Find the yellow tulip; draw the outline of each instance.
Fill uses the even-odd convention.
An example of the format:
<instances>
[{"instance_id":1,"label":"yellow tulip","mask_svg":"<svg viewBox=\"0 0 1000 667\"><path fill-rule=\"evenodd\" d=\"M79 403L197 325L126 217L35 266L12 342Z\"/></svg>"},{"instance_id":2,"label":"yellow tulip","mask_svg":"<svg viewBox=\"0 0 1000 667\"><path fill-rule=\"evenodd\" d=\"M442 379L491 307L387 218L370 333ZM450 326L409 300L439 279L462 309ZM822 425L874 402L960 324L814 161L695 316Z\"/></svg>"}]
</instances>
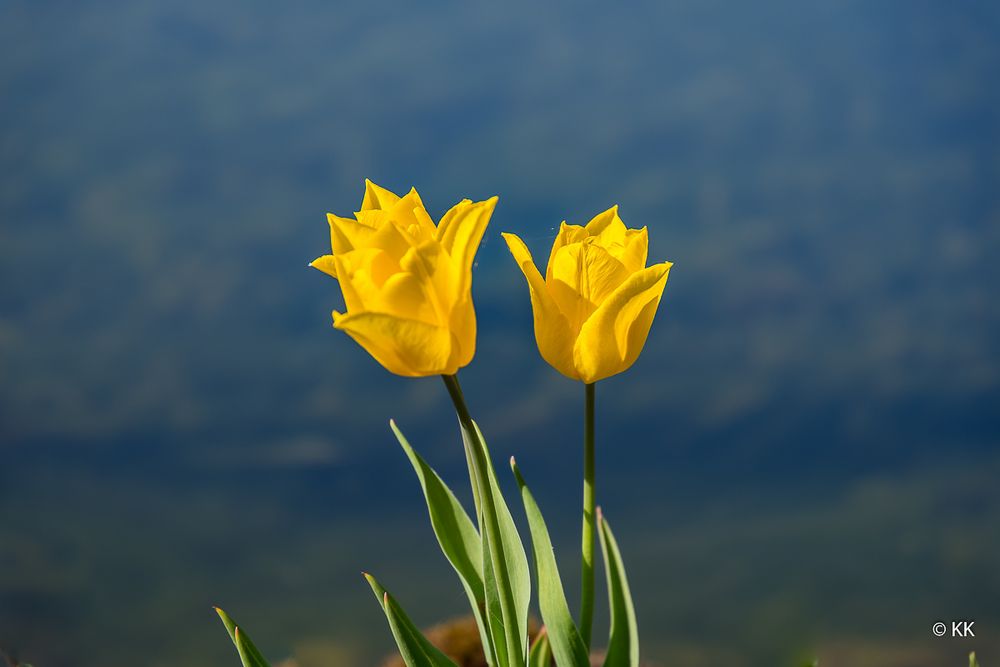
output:
<instances>
[{"instance_id":1,"label":"yellow tulip","mask_svg":"<svg viewBox=\"0 0 1000 667\"><path fill-rule=\"evenodd\" d=\"M453 206L436 226L414 188L402 198L368 180L361 210L351 219L329 214L332 254L320 256L309 265L339 280L347 313L333 312L334 327L347 333L389 371L405 376L451 375L470 362L475 353L476 321L471 295L473 260L498 198L474 203L466 199Z\"/></svg>"},{"instance_id":2,"label":"yellow tulip","mask_svg":"<svg viewBox=\"0 0 1000 667\"><path fill-rule=\"evenodd\" d=\"M648 241L647 229L628 229L620 218L616 206L593 218L586 226L562 224L552 247L544 280L523 241L514 234L502 234L527 280L533 308L535 338L542 357L551 365L566 376L589 384L627 370L635 361L643 348L672 264L666 261L646 268Z\"/></svg>"}]
</instances>

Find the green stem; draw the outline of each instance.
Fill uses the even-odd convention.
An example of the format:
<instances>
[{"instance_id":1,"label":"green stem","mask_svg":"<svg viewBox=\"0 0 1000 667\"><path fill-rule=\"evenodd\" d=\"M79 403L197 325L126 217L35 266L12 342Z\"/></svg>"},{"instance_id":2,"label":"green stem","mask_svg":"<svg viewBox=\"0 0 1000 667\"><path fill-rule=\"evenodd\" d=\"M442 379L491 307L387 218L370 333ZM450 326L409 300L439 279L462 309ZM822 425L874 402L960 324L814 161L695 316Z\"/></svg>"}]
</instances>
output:
<instances>
[{"instance_id":1,"label":"green stem","mask_svg":"<svg viewBox=\"0 0 1000 667\"><path fill-rule=\"evenodd\" d=\"M458 380L457 375L442 375L442 377L453 403L460 422L463 428L472 429L472 419L466 404L462 390Z\"/></svg>"},{"instance_id":2,"label":"green stem","mask_svg":"<svg viewBox=\"0 0 1000 667\"><path fill-rule=\"evenodd\" d=\"M461 426L467 437L466 452L479 517L481 534L488 536L490 560L494 565L493 570L498 590L502 617L505 628L517 628L516 607L512 590L504 572L497 568L497 564L506 562L496 507L491 489L490 472L487 447L481 438L468 410L457 375L443 375L442 377L454 404ZM524 665L523 640L516 637L516 633L507 632L506 652L508 657L505 663L515 667Z\"/></svg>"},{"instance_id":3,"label":"green stem","mask_svg":"<svg viewBox=\"0 0 1000 667\"><path fill-rule=\"evenodd\" d=\"M465 402L464 395L456 375L441 375L451 398L460 422L461 429L469 438L474 437L475 431L470 413ZM472 448L466 442L465 451L479 530L483 531L480 494Z\"/></svg>"},{"instance_id":4,"label":"green stem","mask_svg":"<svg viewBox=\"0 0 1000 667\"><path fill-rule=\"evenodd\" d=\"M580 632L585 645L589 651L591 643L594 603L594 588L595 582L594 569L595 527L595 446L594 423L595 401L595 383L585 384L584 464L583 512L582 527L581 603Z\"/></svg>"}]
</instances>

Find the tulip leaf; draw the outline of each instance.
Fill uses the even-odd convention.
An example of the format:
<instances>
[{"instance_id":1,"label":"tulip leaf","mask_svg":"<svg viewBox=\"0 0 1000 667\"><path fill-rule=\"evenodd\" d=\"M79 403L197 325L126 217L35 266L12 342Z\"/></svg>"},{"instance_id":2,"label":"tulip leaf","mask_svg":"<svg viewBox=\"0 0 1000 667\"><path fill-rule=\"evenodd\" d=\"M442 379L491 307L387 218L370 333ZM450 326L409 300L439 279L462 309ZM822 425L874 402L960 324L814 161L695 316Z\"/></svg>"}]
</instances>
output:
<instances>
[{"instance_id":1,"label":"tulip leaf","mask_svg":"<svg viewBox=\"0 0 1000 667\"><path fill-rule=\"evenodd\" d=\"M483 571L486 594L488 623L490 627L498 664L511 667L524 667L527 656L527 642L528 608L530 601L530 575L526 555L512 516L500 490L484 437L475 422L471 422L471 431L463 425L463 439L471 466L470 473L478 490L480 529L483 547L484 567Z\"/></svg>"},{"instance_id":2,"label":"tulip leaf","mask_svg":"<svg viewBox=\"0 0 1000 667\"><path fill-rule=\"evenodd\" d=\"M503 667L510 664L509 657L509 648L504 623L500 589L491 560L491 551L489 543L489 532L485 531L482 534L482 541L484 561L484 582L486 603L485 612L490 643L493 648L497 667Z\"/></svg>"},{"instance_id":3,"label":"tulip leaf","mask_svg":"<svg viewBox=\"0 0 1000 667\"><path fill-rule=\"evenodd\" d=\"M556 662L561 667L589 667L589 653L569 611L555 558L549 533L539 508L513 458L510 463L520 489L531 535L538 587L539 606Z\"/></svg>"},{"instance_id":4,"label":"tulip leaf","mask_svg":"<svg viewBox=\"0 0 1000 667\"><path fill-rule=\"evenodd\" d=\"M537 636L531 648L529 655L528 667L551 667L552 663L552 655L551 648L548 636L544 627Z\"/></svg>"},{"instance_id":5,"label":"tulip leaf","mask_svg":"<svg viewBox=\"0 0 1000 667\"><path fill-rule=\"evenodd\" d=\"M975 652L970 652L969 657L969 667L979 667L979 663L976 656Z\"/></svg>"},{"instance_id":6,"label":"tulip leaf","mask_svg":"<svg viewBox=\"0 0 1000 667\"><path fill-rule=\"evenodd\" d=\"M457 573L465 590L474 614L483 644L488 664L494 664L489 628L483 616L486 605L485 589L483 579L483 556L482 543L476 527L454 494L435 471L418 455L398 428L394 421L390 421L390 426L411 463L421 485L428 509L432 526L442 551Z\"/></svg>"},{"instance_id":7,"label":"tulip leaf","mask_svg":"<svg viewBox=\"0 0 1000 667\"><path fill-rule=\"evenodd\" d=\"M253 643L250 638L221 608L215 607L215 610L221 619L238 651L243 667L269 667L269 664Z\"/></svg>"},{"instance_id":8,"label":"tulip leaf","mask_svg":"<svg viewBox=\"0 0 1000 667\"><path fill-rule=\"evenodd\" d=\"M600 540L608 585L608 593L610 608L610 635L604 667L639 667L639 647L636 618L630 591L618 545L607 522L598 507L597 512Z\"/></svg>"},{"instance_id":9,"label":"tulip leaf","mask_svg":"<svg viewBox=\"0 0 1000 667\"><path fill-rule=\"evenodd\" d=\"M456 667L455 663L429 641L413 623L395 600L374 577L366 573L365 577L371 587L376 598L382 606L398 648L407 667Z\"/></svg>"}]
</instances>

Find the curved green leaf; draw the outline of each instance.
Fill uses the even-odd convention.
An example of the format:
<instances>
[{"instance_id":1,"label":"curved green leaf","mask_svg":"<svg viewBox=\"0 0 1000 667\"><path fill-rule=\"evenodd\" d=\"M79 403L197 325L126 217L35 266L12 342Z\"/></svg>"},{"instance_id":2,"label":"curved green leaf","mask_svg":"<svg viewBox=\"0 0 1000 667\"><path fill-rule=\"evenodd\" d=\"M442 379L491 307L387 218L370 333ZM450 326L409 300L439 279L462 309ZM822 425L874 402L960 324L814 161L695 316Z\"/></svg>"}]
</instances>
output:
<instances>
[{"instance_id":1,"label":"curved green leaf","mask_svg":"<svg viewBox=\"0 0 1000 667\"><path fill-rule=\"evenodd\" d=\"M365 573L365 577L382 607L401 655L407 667L457 667L455 663L430 642L412 622L392 596L381 586L373 576Z\"/></svg>"},{"instance_id":2,"label":"curved green leaf","mask_svg":"<svg viewBox=\"0 0 1000 667\"><path fill-rule=\"evenodd\" d=\"M267 661L253 643L248 635L236 625L236 624L219 606L214 608L227 630L233 642L236 647L242 663L244 667L270 667Z\"/></svg>"},{"instance_id":3,"label":"curved green leaf","mask_svg":"<svg viewBox=\"0 0 1000 667\"><path fill-rule=\"evenodd\" d=\"M478 426L473 420L471 433L463 426L463 439L471 466L470 474L475 481L479 502L480 526L483 548L484 567L483 572L487 606L487 618L491 631L498 664L507 667L522 667L526 664L528 633L528 609L530 601L530 577L526 554L510 512L498 485L485 440Z\"/></svg>"},{"instance_id":4,"label":"curved green leaf","mask_svg":"<svg viewBox=\"0 0 1000 667\"><path fill-rule=\"evenodd\" d=\"M552 663L552 657L551 646L544 626L537 636L531 648L529 655L528 667L551 667Z\"/></svg>"},{"instance_id":5,"label":"curved green leaf","mask_svg":"<svg viewBox=\"0 0 1000 667\"><path fill-rule=\"evenodd\" d=\"M589 667L589 654L569 610L554 554L550 536L539 508L513 458L510 464L519 485L531 535L538 586L539 606L556 662L561 667Z\"/></svg>"},{"instance_id":6,"label":"curved green leaf","mask_svg":"<svg viewBox=\"0 0 1000 667\"><path fill-rule=\"evenodd\" d=\"M639 667L639 648L637 626L633 603L619 548L608 524L598 507L597 516L600 540L605 566L610 607L610 634L606 657L604 667Z\"/></svg>"},{"instance_id":7,"label":"curved green leaf","mask_svg":"<svg viewBox=\"0 0 1000 667\"><path fill-rule=\"evenodd\" d=\"M493 646L497 667L505 667L510 664L509 657L510 648L504 623L501 595L502 595L492 562L489 531L483 531L482 536L484 565L484 580L486 604L485 611L491 645Z\"/></svg>"},{"instance_id":8,"label":"curved green leaf","mask_svg":"<svg viewBox=\"0 0 1000 667\"><path fill-rule=\"evenodd\" d=\"M453 493L436 472L418 455L398 428L394 421L390 421L390 427L410 461L421 485L430 516L432 526L442 551L460 578L476 619L488 664L494 665L491 636L484 614L486 598L483 576L483 555L482 544L478 531L466 512Z\"/></svg>"}]
</instances>

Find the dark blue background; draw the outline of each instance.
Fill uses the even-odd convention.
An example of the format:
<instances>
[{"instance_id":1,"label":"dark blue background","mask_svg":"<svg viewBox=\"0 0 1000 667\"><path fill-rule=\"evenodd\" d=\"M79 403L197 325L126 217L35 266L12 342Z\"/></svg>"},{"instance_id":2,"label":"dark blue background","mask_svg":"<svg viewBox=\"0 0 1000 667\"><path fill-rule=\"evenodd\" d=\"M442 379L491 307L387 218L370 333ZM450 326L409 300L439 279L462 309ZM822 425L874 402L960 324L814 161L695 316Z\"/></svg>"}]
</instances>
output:
<instances>
[{"instance_id":1,"label":"dark blue background","mask_svg":"<svg viewBox=\"0 0 1000 667\"><path fill-rule=\"evenodd\" d=\"M942 667L977 647L985 665L1000 660L1000 489L1000 311L996 296L1000 242L1000 11L980 2L552 3L122 2L11 2L0 7L0 644L38 665L234 665L235 656L209 606L220 603L251 630L269 657L296 656L301 665L372 664L392 646L384 621L358 571L373 570L423 625L463 612L464 595L432 539L416 481L386 426L390 415L465 499L465 472L453 416L440 380L391 377L329 323L340 299L336 284L305 264L328 249L326 211L348 214L359 206L365 176L400 192L415 184L435 216L463 197L501 196L474 273L480 336L476 360L461 373L471 405L500 461L516 454L552 526L568 591L576 594L582 388L546 366L534 347L527 290L498 233L515 230L542 259L562 219L579 224L616 202L630 227L650 226L651 259L675 262L652 334L635 368L598 386L599 495L630 565L646 655L668 665L779 665L815 651L828 665ZM933 622L975 618L976 641L936 640Z\"/></svg>"}]
</instances>

